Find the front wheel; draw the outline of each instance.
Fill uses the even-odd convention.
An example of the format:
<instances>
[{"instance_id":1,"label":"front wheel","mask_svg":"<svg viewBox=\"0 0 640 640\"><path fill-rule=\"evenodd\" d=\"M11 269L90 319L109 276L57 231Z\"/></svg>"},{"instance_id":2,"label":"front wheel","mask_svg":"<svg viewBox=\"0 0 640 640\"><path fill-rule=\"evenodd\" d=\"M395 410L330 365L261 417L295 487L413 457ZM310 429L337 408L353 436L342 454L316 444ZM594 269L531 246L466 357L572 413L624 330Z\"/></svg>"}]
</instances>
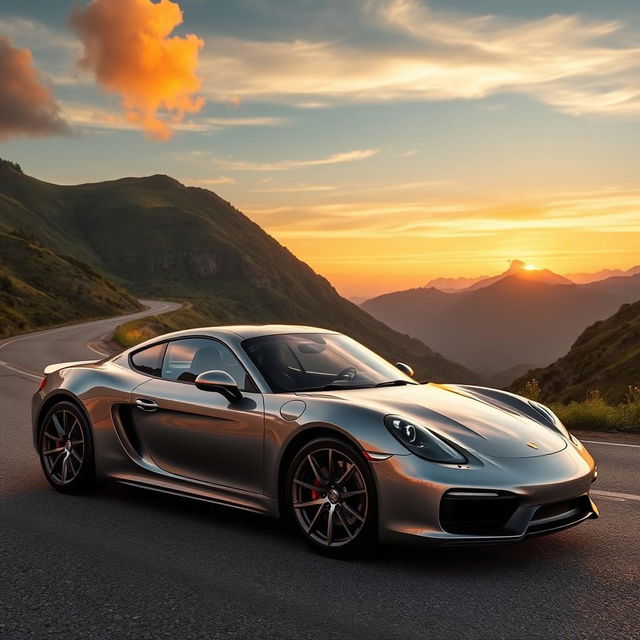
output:
<instances>
[{"instance_id":1,"label":"front wheel","mask_svg":"<svg viewBox=\"0 0 640 640\"><path fill-rule=\"evenodd\" d=\"M368 465L356 449L343 441L332 438L321 438L313 441L304 446L292 460L287 479L286 503L289 515L308 543L320 552L337 557L354 557L376 541L377 503L374 480Z\"/></svg>"},{"instance_id":2,"label":"front wheel","mask_svg":"<svg viewBox=\"0 0 640 640\"><path fill-rule=\"evenodd\" d=\"M73 402L61 401L50 408L43 421L39 436L39 453L42 467L46 478L55 489L64 493L81 493L93 488L95 481L93 443L88 422L82 411Z\"/></svg>"}]
</instances>

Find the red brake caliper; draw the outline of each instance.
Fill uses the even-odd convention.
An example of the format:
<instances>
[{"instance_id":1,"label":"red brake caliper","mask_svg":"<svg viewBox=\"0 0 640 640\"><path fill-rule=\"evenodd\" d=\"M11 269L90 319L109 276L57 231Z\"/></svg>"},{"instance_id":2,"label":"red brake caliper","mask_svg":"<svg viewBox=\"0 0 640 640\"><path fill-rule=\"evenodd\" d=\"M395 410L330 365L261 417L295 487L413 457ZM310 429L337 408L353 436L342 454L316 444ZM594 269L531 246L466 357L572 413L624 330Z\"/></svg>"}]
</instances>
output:
<instances>
[{"instance_id":1,"label":"red brake caliper","mask_svg":"<svg viewBox=\"0 0 640 640\"><path fill-rule=\"evenodd\" d=\"M320 493L317 491L312 491L311 496L311 500L316 500L320 497ZM314 486L320 486L320 482L319 482L318 478L314 478L314 483L313 481Z\"/></svg>"}]
</instances>

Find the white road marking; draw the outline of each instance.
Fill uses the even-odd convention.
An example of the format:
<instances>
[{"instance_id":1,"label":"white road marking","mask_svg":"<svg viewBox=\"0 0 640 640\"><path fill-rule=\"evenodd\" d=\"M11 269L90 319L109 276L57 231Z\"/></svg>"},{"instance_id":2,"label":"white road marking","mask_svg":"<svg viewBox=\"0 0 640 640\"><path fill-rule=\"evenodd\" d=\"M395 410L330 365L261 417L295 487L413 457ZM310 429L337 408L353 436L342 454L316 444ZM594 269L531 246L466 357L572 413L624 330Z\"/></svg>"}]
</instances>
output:
<instances>
[{"instance_id":1,"label":"white road marking","mask_svg":"<svg viewBox=\"0 0 640 640\"><path fill-rule=\"evenodd\" d=\"M51 329L28 333L0 343L0 350L14 343L34 337L39 337L67 330L67 331L90 326L98 326L109 323L117 319L126 322L132 319L143 318L149 315L159 315L172 308L173 303L164 303L153 311L149 308L143 311L130 314L86 322L73 325L68 325ZM14 372L32 379L40 380L42 376L36 372L15 367L0 359L0 365ZM103 356L109 355L100 352L86 344L89 349Z\"/></svg>"},{"instance_id":2,"label":"white road marking","mask_svg":"<svg viewBox=\"0 0 640 640\"><path fill-rule=\"evenodd\" d=\"M633 500L640 501L640 495L631 494L592 489L589 493L593 494L616 499L625 500Z\"/></svg>"},{"instance_id":3,"label":"white road marking","mask_svg":"<svg viewBox=\"0 0 640 640\"><path fill-rule=\"evenodd\" d=\"M93 346L92 345L91 343L86 344L87 348L91 350L95 353L102 356L106 357L108 354L104 352L99 350Z\"/></svg>"},{"instance_id":4,"label":"white road marking","mask_svg":"<svg viewBox=\"0 0 640 640\"><path fill-rule=\"evenodd\" d=\"M43 375L37 375L15 367L11 365L4 361L0 360L0 365L5 367L10 370L14 372L32 379L40 381Z\"/></svg>"},{"instance_id":5,"label":"white road marking","mask_svg":"<svg viewBox=\"0 0 640 640\"><path fill-rule=\"evenodd\" d=\"M618 443L596 440L597 441L585 440L581 440L581 442L589 444L599 444L611 446L629 447L634 448L640 448L640 445L631 444L625 443Z\"/></svg>"}]
</instances>

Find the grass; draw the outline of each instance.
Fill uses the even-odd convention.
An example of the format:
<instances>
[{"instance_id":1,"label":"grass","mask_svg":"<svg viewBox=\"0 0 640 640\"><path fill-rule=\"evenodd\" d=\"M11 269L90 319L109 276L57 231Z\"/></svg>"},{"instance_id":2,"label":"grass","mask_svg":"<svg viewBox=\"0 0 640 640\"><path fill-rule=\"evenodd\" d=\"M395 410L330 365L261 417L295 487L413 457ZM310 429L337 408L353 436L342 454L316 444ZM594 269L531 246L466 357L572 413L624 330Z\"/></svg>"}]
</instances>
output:
<instances>
[{"instance_id":1,"label":"grass","mask_svg":"<svg viewBox=\"0 0 640 640\"><path fill-rule=\"evenodd\" d=\"M608 432L640 433L640 387L633 385L629 385L624 401L619 403L611 403L606 401L598 390L591 391L584 400L566 403L547 403L562 422L570 430L586 430ZM542 389L536 379L529 379L518 394L538 402L544 401Z\"/></svg>"},{"instance_id":2,"label":"grass","mask_svg":"<svg viewBox=\"0 0 640 640\"><path fill-rule=\"evenodd\" d=\"M567 405L553 403L550 407L569 430L584 430L610 432L640 433L640 402L628 403L622 403L615 405L611 405L601 399L597 400L586 400L582 402L572 402Z\"/></svg>"},{"instance_id":3,"label":"grass","mask_svg":"<svg viewBox=\"0 0 640 640\"><path fill-rule=\"evenodd\" d=\"M139 302L116 284L108 280L90 266L74 258L58 254L15 232L4 233L0 228L0 338L43 328L134 311L141 309Z\"/></svg>"}]
</instances>

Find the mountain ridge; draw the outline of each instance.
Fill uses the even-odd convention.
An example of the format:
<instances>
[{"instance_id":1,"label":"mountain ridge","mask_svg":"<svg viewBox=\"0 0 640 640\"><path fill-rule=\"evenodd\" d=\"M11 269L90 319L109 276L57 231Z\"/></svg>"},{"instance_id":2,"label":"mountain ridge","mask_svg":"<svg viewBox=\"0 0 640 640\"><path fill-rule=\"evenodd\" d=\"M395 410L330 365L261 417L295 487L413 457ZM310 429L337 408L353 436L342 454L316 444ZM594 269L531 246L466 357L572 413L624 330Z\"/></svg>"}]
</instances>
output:
<instances>
[{"instance_id":1,"label":"mountain ridge","mask_svg":"<svg viewBox=\"0 0 640 640\"><path fill-rule=\"evenodd\" d=\"M437 292L433 289L416 289L385 294L362 303L364 309L390 326L426 341L443 354L475 370L485 370L488 375L527 363L540 367L554 361L567 351L578 334L593 322L608 317L622 304L640 298L640 274L612 278L584 285L539 283L518 274L498 279L488 286L454 293Z\"/></svg>"},{"instance_id":2,"label":"mountain ridge","mask_svg":"<svg viewBox=\"0 0 640 640\"><path fill-rule=\"evenodd\" d=\"M349 334L389 359L409 361L420 376L434 380L479 381L479 377L463 366L448 360L418 340L394 331L339 295L332 285L219 195L204 189L186 186L164 174L74 185L52 185L6 167L0 167L0 229L22 231L55 253L72 255L136 295L173 297L189 301L190 313L176 312L171 321L179 323L282 323L322 325Z\"/></svg>"},{"instance_id":3,"label":"mountain ridge","mask_svg":"<svg viewBox=\"0 0 640 640\"><path fill-rule=\"evenodd\" d=\"M547 367L531 370L513 382L508 388L515 392L522 390L528 381L535 379L540 385L543 400L557 402L580 401L593 392L600 392L607 402L617 403L625 400L629 386L640 387L640 301L623 304L616 313L587 327L579 336L566 354Z\"/></svg>"}]
</instances>

